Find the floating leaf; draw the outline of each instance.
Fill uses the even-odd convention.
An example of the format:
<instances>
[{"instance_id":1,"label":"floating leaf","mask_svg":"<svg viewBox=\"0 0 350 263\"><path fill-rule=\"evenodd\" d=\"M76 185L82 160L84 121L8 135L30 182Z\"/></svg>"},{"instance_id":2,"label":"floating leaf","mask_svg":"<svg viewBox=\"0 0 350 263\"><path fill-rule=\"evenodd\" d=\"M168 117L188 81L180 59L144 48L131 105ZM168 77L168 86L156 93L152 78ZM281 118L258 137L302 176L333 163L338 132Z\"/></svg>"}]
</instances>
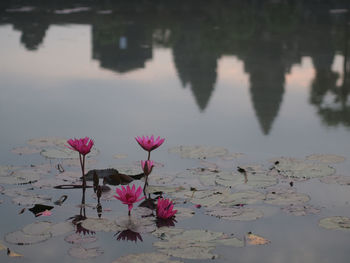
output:
<instances>
[{"instance_id":1,"label":"floating leaf","mask_svg":"<svg viewBox=\"0 0 350 263\"><path fill-rule=\"evenodd\" d=\"M12 149L11 151L12 153L21 155L26 154L32 154L39 153L41 150L37 148L25 146L26 147L17 147Z\"/></svg>"},{"instance_id":2,"label":"floating leaf","mask_svg":"<svg viewBox=\"0 0 350 263\"><path fill-rule=\"evenodd\" d=\"M216 183L227 187L235 187L241 185L246 185L252 187L256 187L263 188L268 187L274 185L278 182L276 178L265 174L249 174L245 176L241 174L231 173L219 173L215 181Z\"/></svg>"},{"instance_id":3,"label":"floating leaf","mask_svg":"<svg viewBox=\"0 0 350 263\"><path fill-rule=\"evenodd\" d=\"M50 228L52 224L51 222L45 221L41 221L39 222L35 222L28 225L22 228L22 232L28 235L44 235L48 233L50 233Z\"/></svg>"},{"instance_id":4,"label":"floating leaf","mask_svg":"<svg viewBox=\"0 0 350 263\"><path fill-rule=\"evenodd\" d=\"M316 214L320 212L320 209L318 209L312 206L303 204L298 204L294 205L292 204L288 206L280 209L283 211L292 214L296 216L304 216L308 214Z\"/></svg>"},{"instance_id":5,"label":"floating leaf","mask_svg":"<svg viewBox=\"0 0 350 263\"><path fill-rule=\"evenodd\" d=\"M183 191L184 189L183 187L179 186L170 187L164 186L158 186L148 185L150 186L146 187L146 192L150 194L157 193L157 192L161 192L167 194L171 194L176 192Z\"/></svg>"},{"instance_id":6,"label":"floating leaf","mask_svg":"<svg viewBox=\"0 0 350 263\"><path fill-rule=\"evenodd\" d=\"M170 260L169 256L163 254L152 252L154 253L151 253L131 254L118 258L111 263L142 263L146 262L159 263L183 263L180 261Z\"/></svg>"},{"instance_id":7,"label":"floating leaf","mask_svg":"<svg viewBox=\"0 0 350 263\"><path fill-rule=\"evenodd\" d=\"M27 143L30 145L32 145L40 148L45 147L59 145L63 145L67 144L67 140L62 138L54 137L43 137L39 138L36 138L28 140Z\"/></svg>"},{"instance_id":8,"label":"floating leaf","mask_svg":"<svg viewBox=\"0 0 350 263\"><path fill-rule=\"evenodd\" d=\"M321 182L329 184L349 185L350 185L350 176L334 175L336 176L327 176L320 179Z\"/></svg>"},{"instance_id":9,"label":"floating leaf","mask_svg":"<svg viewBox=\"0 0 350 263\"><path fill-rule=\"evenodd\" d=\"M222 160L229 161L234 160L243 156L245 155L242 153L228 153L220 157Z\"/></svg>"},{"instance_id":10,"label":"floating leaf","mask_svg":"<svg viewBox=\"0 0 350 263\"><path fill-rule=\"evenodd\" d=\"M0 177L6 177L12 173L15 168L11 166L6 166L0 165Z\"/></svg>"},{"instance_id":11,"label":"floating leaf","mask_svg":"<svg viewBox=\"0 0 350 263\"><path fill-rule=\"evenodd\" d=\"M80 161L76 159L65 159L61 161L63 166L65 167L66 166L79 166L80 168ZM85 165L86 167L93 166L97 164L97 160L90 157L85 159Z\"/></svg>"},{"instance_id":12,"label":"floating leaf","mask_svg":"<svg viewBox=\"0 0 350 263\"><path fill-rule=\"evenodd\" d=\"M331 154L314 154L306 157L307 160L323 162L324 163L340 163L345 161L347 159L344 157L339 155Z\"/></svg>"},{"instance_id":13,"label":"floating leaf","mask_svg":"<svg viewBox=\"0 0 350 263\"><path fill-rule=\"evenodd\" d=\"M74 247L73 247L69 249L68 254L73 257L76 258L81 259L85 259L94 258L103 254L104 252L101 248L97 247L92 248Z\"/></svg>"},{"instance_id":14,"label":"floating leaf","mask_svg":"<svg viewBox=\"0 0 350 263\"><path fill-rule=\"evenodd\" d=\"M134 232L140 233L141 234L146 233L150 233L156 230L155 220L149 217L138 217L137 215L133 215L131 216L123 216L119 217L115 220L115 224L122 230L126 230L128 229Z\"/></svg>"},{"instance_id":15,"label":"floating leaf","mask_svg":"<svg viewBox=\"0 0 350 263\"><path fill-rule=\"evenodd\" d=\"M105 183L116 186L119 185L126 185L133 181L133 177L132 179L130 176L123 174L115 174L108 176L104 177L104 183Z\"/></svg>"},{"instance_id":16,"label":"floating leaf","mask_svg":"<svg viewBox=\"0 0 350 263\"><path fill-rule=\"evenodd\" d=\"M72 231L74 231L74 225L70 222L68 222L64 221L66 222L61 222L54 224L51 225L49 231L52 235L52 236L56 236L63 235Z\"/></svg>"},{"instance_id":17,"label":"floating leaf","mask_svg":"<svg viewBox=\"0 0 350 263\"><path fill-rule=\"evenodd\" d=\"M187 247L183 246L179 247L180 244L177 242L172 243L168 242L173 246L159 248L159 251L169 256L177 257L185 259L214 259L218 257L219 256L210 252L215 249L215 245L210 243L201 244L201 246L193 246ZM155 243L156 247L159 242Z\"/></svg>"},{"instance_id":18,"label":"floating leaf","mask_svg":"<svg viewBox=\"0 0 350 263\"><path fill-rule=\"evenodd\" d=\"M162 240L169 240L174 236L178 235L186 230L180 228L166 227L161 227L157 229L151 234Z\"/></svg>"},{"instance_id":19,"label":"floating leaf","mask_svg":"<svg viewBox=\"0 0 350 263\"><path fill-rule=\"evenodd\" d=\"M270 189L268 193L266 194L265 203L276 205L285 205L305 203L309 201L310 199L308 195L300 193L296 193L294 189L290 188L277 188L275 189Z\"/></svg>"},{"instance_id":20,"label":"floating leaf","mask_svg":"<svg viewBox=\"0 0 350 263\"><path fill-rule=\"evenodd\" d=\"M331 167L326 164L322 163L306 162L307 161L291 158L280 158L275 160L276 165L275 166L280 172L284 176L292 178L307 179L327 176L335 174L335 169Z\"/></svg>"},{"instance_id":21,"label":"floating leaf","mask_svg":"<svg viewBox=\"0 0 350 263\"><path fill-rule=\"evenodd\" d=\"M17 184L17 185L33 183L40 179L40 175L36 172L31 170L18 170L4 176L0 176L0 183L3 184Z\"/></svg>"},{"instance_id":22,"label":"floating leaf","mask_svg":"<svg viewBox=\"0 0 350 263\"><path fill-rule=\"evenodd\" d=\"M82 173L80 172L68 171L67 171L58 174L54 177L60 180L69 181L71 182L80 181L81 176L82 178Z\"/></svg>"},{"instance_id":23,"label":"floating leaf","mask_svg":"<svg viewBox=\"0 0 350 263\"><path fill-rule=\"evenodd\" d=\"M224 148L220 147L200 146L178 146L176 147L170 148L169 151L171 153L176 153L178 154L183 158L206 159L207 158L219 157L228 154L228 150Z\"/></svg>"},{"instance_id":24,"label":"floating leaf","mask_svg":"<svg viewBox=\"0 0 350 263\"><path fill-rule=\"evenodd\" d=\"M228 237L230 238L226 238L215 240L215 243L218 245L228 246L237 247L242 247L244 246L244 242L241 240L237 238L233 237Z\"/></svg>"},{"instance_id":25,"label":"floating leaf","mask_svg":"<svg viewBox=\"0 0 350 263\"><path fill-rule=\"evenodd\" d=\"M70 235L69 235L64 238L65 241L69 243L74 244L90 243L95 242L97 241L97 237L93 236L81 236L80 234L74 233Z\"/></svg>"},{"instance_id":26,"label":"floating leaf","mask_svg":"<svg viewBox=\"0 0 350 263\"><path fill-rule=\"evenodd\" d=\"M118 159L124 159L128 157L128 155L126 154L115 154L113 157L113 158Z\"/></svg>"},{"instance_id":27,"label":"floating leaf","mask_svg":"<svg viewBox=\"0 0 350 263\"><path fill-rule=\"evenodd\" d=\"M38 235L32 235L24 233L24 232L19 230L19 231L12 232L5 235L5 241L12 244L21 245L29 245L43 242L47 240L53 236L49 233L46 233Z\"/></svg>"},{"instance_id":28,"label":"floating leaf","mask_svg":"<svg viewBox=\"0 0 350 263\"><path fill-rule=\"evenodd\" d=\"M110 220L105 218L89 218L87 219L82 221L81 225L86 229L96 232L102 231L107 232L116 232L124 230L122 227L117 225L114 220Z\"/></svg>"},{"instance_id":29,"label":"floating leaf","mask_svg":"<svg viewBox=\"0 0 350 263\"><path fill-rule=\"evenodd\" d=\"M51 148L47 148L43 149L40 153L43 157L50 159L72 159L79 158L79 154L75 151L63 146L62 147L56 146L58 147ZM91 157L91 156L95 156L99 154L99 152L96 148L92 148L92 149L88 156Z\"/></svg>"},{"instance_id":30,"label":"floating leaf","mask_svg":"<svg viewBox=\"0 0 350 263\"><path fill-rule=\"evenodd\" d=\"M180 220L189 218L193 217L193 216L195 213L192 209L183 207L175 207L174 209L178 210L177 211L176 215L175 215L177 220Z\"/></svg>"},{"instance_id":31,"label":"floating leaf","mask_svg":"<svg viewBox=\"0 0 350 263\"><path fill-rule=\"evenodd\" d=\"M30 206L34 205L38 203L43 203L51 201L52 198L49 196L32 193L25 193L27 194L22 193L22 195L14 198L12 200L13 203L20 205L26 206Z\"/></svg>"},{"instance_id":32,"label":"floating leaf","mask_svg":"<svg viewBox=\"0 0 350 263\"><path fill-rule=\"evenodd\" d=\"M240 192L236 192L232 194L231 194L226 198L220 201L221 204L227 206L225 205L232 206L244 204L254 204L260 202L265 199L265 195L259 192L255 191L244 191Z\"/></svg>"},{"instance_id":33,"label":"floating leaf","mask_svg":"<svg viewBox=\"0 0 350 263\"><path fill-rule=\"evenodd\" d=\"M349 217L337 216L332 216L334 217L329 217L321 219L319 222L319 226L323 227L323 228L335 230L350 231L350 219Z\"/></svg>"},{"instance_id":34,"label":"floating leaf","mask_svg":"<svg viewBox=\"0 0 350 263\"><path fill-rule=\"evenodd\" d=\"M62 185L67 183L68 182L64 180L59 178L50 178L46 179L42 179L34 183L33 186L42 189L51 189L57 186Z\"/></svg>"},{"instance_id":35,"label":"floating leaf","mask_svg":"<svg viewBox=\"0 0 350 263\"><path fill-rule=\"evenodd\" d=\"M263 213L259 210L251 208L241 207L215 207L208 209L205 213L209 215L228 220L244 221L248 221L255 220L259 218L263 217Z\"/></svg>"},{"instance_id":36,"label":"floating leaf","mask_svg":"<svg viewBox=\"0 0 350 263\"><path fill-rule=\"evenodd\" d=\"M247 243L250 245L264 245L270 243L270 241L260 236L252 234L251 235L250 233L246 235Z\"/></svg>"}]
</instances>

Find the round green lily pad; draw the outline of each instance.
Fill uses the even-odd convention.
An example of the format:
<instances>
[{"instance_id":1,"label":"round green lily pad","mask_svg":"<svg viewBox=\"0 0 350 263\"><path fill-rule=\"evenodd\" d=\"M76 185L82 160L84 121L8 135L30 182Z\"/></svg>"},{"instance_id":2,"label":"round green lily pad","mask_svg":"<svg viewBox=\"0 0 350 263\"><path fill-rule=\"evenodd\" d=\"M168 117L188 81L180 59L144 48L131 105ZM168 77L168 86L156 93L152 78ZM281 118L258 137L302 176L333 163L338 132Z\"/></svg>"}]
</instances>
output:
<instances>
[{"instance_id":1,"label":"round green lily pad","mask_svg":"<svg viewBox=\"0 0 350 263\"><path fill-rule=\"evenodd\" d=\"M293 204L294 205L308 202L311 199L308 195L300 193L295 192L295 190L290 188L278 188L274 189L270 189L265 198L265 203L269 204L278 205L289 205Z\"/></svg>"},{"instance_id":2,"label":"round green lily pad","mask_svg":"<svg viewBox=\"0 0 350 263\"><path fill-rule=\"evenodd\" d=\"M125 256L123 256L113 261L112 263L142 263L146 262L159 263L182 263L181 261L171 260L169 256L162 254L153 252L153 253L130 254Z\"/></svg>"},{"instance_id":3,"label":"round green lily pad","mask_svg":"<svg viewBox=\"0 0 350 263\"><path fill-rule=\"evenodd\" d=\"M350 231L350 219L349 217L337 216L332 216L334 217L329 217L321 219L319 222L319 226L327 229L338 230L346 231Z\"/></svg>"},{"instance_id":4,"label":"round green lily pad","mask_svg":"<svg viewBox=\"0 0 350 263\"><path fill-rule=\"evenodd\" d=\"M323 162L324 163L340 163L345 161L347 159L344 157L339 155L331 154L313 154L306 157L307 160Z\"/></svg>"},{"instance_id":5,"label":"round green lily pad","mask_svg":"<svg viewBox=\"0 0 350 263\"><path fill-rule=\"evenodd\" d=\"M244 221L248 221L255 220L259 218L263 217L263 213L259 210L251 208L241 207L215 207L208 209L205 213L209 215L228 220Z\"/></svg>"},{"instance_id":6,"label":"round green lily pad","mask_svg":"<svg viewBox=\"0 0 350 263\"><path fill-rule=\"evenodd\" d=\"M284 176L292 178L304 179L308 179L327 176L335 174L335 169L324 163L307 162L307 161L291 158L280 158L275 160L275 163L278 162L275 166L280 172Z\"/></svg>"},{"instance_id":7,"label":"round green lily pad","mask_svg":"<svg viewBox=\"0 0 350 263\"><path fill-rule=\"evenodd\" d=\"M85 259L94 258L99 256L103 254L104 252L101 248L97 247L91 248L85 248L78 246L80 247L71 247L68 252L69 255L75 258L80 259Z\"/></svg>"},{"instance_id":8,"label":"round green lily pad","mask_svg":"<svg viewBox=\"0 0 350 263\"><path fill-rule=\"evenodd\" d=\"M174 153L178 154L183 158L204 159L222 156L228 154L228 150L222 147L199 146L178 146L168 149L169 153Z\"/></svg>"}]
</instances>

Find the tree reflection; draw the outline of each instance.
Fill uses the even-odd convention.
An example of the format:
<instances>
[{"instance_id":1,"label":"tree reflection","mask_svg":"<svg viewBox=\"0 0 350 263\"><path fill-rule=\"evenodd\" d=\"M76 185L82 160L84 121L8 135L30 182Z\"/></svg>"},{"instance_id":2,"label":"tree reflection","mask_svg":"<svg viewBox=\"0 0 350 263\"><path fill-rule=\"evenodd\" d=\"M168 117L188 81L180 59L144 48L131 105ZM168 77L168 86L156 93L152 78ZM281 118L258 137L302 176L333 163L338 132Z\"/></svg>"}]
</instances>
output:
<instances>
[{"instance_id":1,"label":"tree reflection","mask_svg":"<svg viewBox=\"0 0 350 263\"><path fill-rule=\"evenodd\" d=\"M201 112L207 108L216 86L218 61L222 56L235 56L244 62L244 69L249 76L251 101L263 135L268 135L272 129L282 103L285 89L285 76L295 64L300 63L302 57L311 56L317 74L311 86L310 103L317 108L318 113L327 125L350 125L349 106L347 102L349 90L349 68L344 66L342 84L338 84L340 76L331 70L335 54L343 55L348 62L348 46L349 14L334 15L330 10L337 8L350 8L346 0L330 0L315 4L314 1L260 1L248 0L219 2L209 0L204 4L197 1L186 1L174 2L169 0L157 1L132 1L93 3L83 3L90 8L89 12L58 14L54 11L78 6L70 1L50 1L20 0L14 1L8 0L2 3L0 24L9 23L13 24L14 28L22 32L21 41L28 50L37 50L42 42L50 25L57 24L77 23L92 25L92 58L99 61L101 67L120 73L124 73L145 67L145 63L153 58L152 50L154 46L171 48L175 67L183 87L191 89L195 102ZM5 11L23 6L34 6L33 11L24 13ZM325 101L333 95L333 102Z\"/></svg>"}]
</instances>

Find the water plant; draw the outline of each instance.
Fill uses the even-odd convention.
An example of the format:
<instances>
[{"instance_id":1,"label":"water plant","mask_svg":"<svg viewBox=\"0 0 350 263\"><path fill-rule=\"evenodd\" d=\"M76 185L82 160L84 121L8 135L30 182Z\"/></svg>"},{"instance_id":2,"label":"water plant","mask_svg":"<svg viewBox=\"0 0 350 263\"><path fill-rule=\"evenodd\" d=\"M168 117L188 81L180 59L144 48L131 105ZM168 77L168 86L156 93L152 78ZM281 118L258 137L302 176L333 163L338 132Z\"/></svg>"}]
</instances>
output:
<instances>
[{"instance_id":1,"label":"water plant","mask_svg":"<svg viewBox=\"0 0 350 263\"><path fill-rule=\"evenodd\" d=\"M127 187L121 186L121 189L116 188L116 191L117 195L114 195L115 198L119 200L124 204L127 204L128 206L128 215L130 216L132 208L133 208L133 204L140 201L144 199L146 197L140 197L142 190L141 186L140 186L136 189L135 185L133 185L131 189L129 185Z\"/></svg>"}]
</instances>

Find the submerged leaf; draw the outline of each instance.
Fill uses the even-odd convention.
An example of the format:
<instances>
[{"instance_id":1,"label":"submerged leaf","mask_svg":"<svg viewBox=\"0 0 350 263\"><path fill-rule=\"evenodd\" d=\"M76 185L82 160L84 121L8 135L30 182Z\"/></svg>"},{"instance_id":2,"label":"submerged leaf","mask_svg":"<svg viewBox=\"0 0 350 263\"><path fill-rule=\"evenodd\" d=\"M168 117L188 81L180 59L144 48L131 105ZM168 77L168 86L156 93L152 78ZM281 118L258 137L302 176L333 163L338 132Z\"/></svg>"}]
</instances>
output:
<instances>
[{"instance_id":1,"label":"submerged leaf","mask_svg":"<svg viewBox=\"0 0 350 263\"><path fill-rule=\"evenodd\" d=\"M321 219L319 222L319 226L323 227L323 228L335 230L350 231L350 219L349 217L337 216L332 216L334 217L329 217Z\"/></svg>"},{"instance_id":2,"label":"submerged leaf","mask_svg":"<svg viewBox=\"0 0 350 263\"><path fill-rule=\"evenodd\" d=\"M97 247L92 248L74 247L73 247L69 249L68 254L73 257L76 258L81 259L85 259L94 258L103 254L104 252L101 248Z\"/></svg>"},{"instance_id":3,"label":"submerged leaf","mask_svg":"<svg viewBox=\"0 0 350 263\"><path fill-rule=\"evenodd\" d=\"M112 263L142 263L146 262L159 263L181 263L183 262L172 260L170 260L170 257L166 255L154 252L152 253L131 254L124 256L123 256L113 261Z\"/></svg>"},{"instance_id":4,"label":"submerged leaf","mask_svg":"<svg viewBox=\"0 0 350 263\"><path fill-rule=\"evenodd\" d=\"M179 146L171 148L168 151L171 153L176 153L178 154L183 158L206 159L207 158L219 157L228 154L228 150L222 147L199 146L198 146Z\"/></svg>"}]
</instances>

